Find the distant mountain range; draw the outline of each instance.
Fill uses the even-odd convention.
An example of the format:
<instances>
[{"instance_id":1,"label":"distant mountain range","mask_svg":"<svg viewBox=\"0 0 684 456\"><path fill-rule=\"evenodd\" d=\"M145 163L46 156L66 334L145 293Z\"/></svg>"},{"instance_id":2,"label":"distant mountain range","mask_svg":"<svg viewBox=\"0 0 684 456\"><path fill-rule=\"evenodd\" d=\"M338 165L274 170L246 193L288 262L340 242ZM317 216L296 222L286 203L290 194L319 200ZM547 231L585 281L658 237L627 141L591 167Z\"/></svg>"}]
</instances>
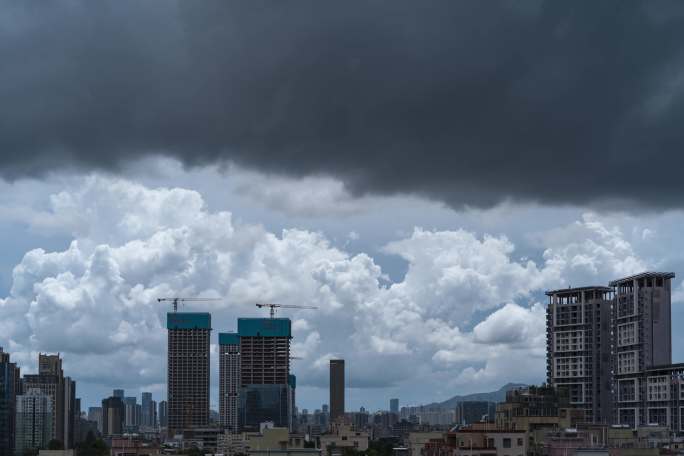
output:
<instances>
[{"instance_id":1,"label":"distant mountain range","mask_svg":"<svg viewBox=\"0 0 684 456\"><path fill-rule=\"evenodd\" d=\"M512 389L528 386L526 384L512 383L508 383L496 391L490 392L467 394L469 395L458 395L442 402L437 402L425 405L425 407L434 408L450 409L455 408L458 403L465 401L478 401L501 402L505 401L506 392Z\"/></svg>"}]
</instances>

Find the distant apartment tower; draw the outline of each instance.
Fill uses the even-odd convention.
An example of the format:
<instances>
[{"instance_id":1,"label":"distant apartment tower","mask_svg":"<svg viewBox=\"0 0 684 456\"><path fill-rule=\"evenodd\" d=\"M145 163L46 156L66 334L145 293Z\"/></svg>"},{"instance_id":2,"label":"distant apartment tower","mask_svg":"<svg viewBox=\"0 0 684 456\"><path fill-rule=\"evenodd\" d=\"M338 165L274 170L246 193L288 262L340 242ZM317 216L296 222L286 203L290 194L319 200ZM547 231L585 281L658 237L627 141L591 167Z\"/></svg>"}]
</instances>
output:
<instances>
[{"instance_id":1,"label":"distant apartment tower","mask_svg":"<svg viewBox=\"0 0 684 456\"><path fill-rule=\"evenodd\" d=\"M158 416L159 426L165 428L167 427L168 423L168 405L167 401L161 401L159 402L158 407Z\"/></svg>"},{"instance_id":2,"label":"distant apartment tower","mask_svg":"<svg viewBox=\"0 0 684 456\"><path fill-rule=\"evenodd\" d=\"M125 396L125 393L124 389L114 389L113 392L112 397L117 397L123 400Z\"/></svg>"},{"instance_id":3,"label":"distant apartment tower","mask_svg":"<svg viewBox=\"0 0 684 456\"><path fill-rule=\"evenodd\" d=\"M155 409L153 405L152 394L151 392L142 392L141 399L141 426L150 428L155 426Z\"/></svg>"},{"instance_id":4,"label":"distant apartment tower","mask_svg":"<svg viewBox=\"0 0 684 456\"><path fill-rule=\"evenodd\" d=\"M207 426L209 422L210 368L210 345L211 317L209 313L174 312L167 314L168 344L168 435L172 437L178 433L184 430Z\"/></svg>"},{"instance_id":5,"label":"distant apartment tower","mask_svg":"<svg viewBox=\"0 0 684 456\"><path fill-rule=\"evenodd\" d=\"M289 383L290 377L290 357L291 321L287 318L239 318L238 323L238 333L240 340L240 378L239 427L245 430L258 430L260 422L273 421L276 427L291 427L291 395Z\"/></svg>"},{"instance_id":6,"label":"distant apartment tower","mask_svg":"<svg viewBox=\"0 0 684 456\"><path fill-rule=\"evenodd\" d=\"M16 431L16 453L22 455L26 450L37 449L46 449L49 442L53 437L53 421L55 420L52 398L39 389L29 388L24 395L17 396Z\"/></svg>"},{"instance_id":7,"label":"distant apartment tower","mask_svg":"<svg viewBox=\"0 0 684 456\"><path fill-rule=\"evenodd\" d=\"M393 413L398 414L399 412L399 399L397 398L394 398L390 399L390 412Z\"/></svg>"},{"instance_id":8,"label":"distant apartment tower","mask_svg":"<svg viewBox=\"0 0 684 456\"><path fill-rule=\"evenodd\" d=\"M125 411L124 404L121 398L113 396L102 401L102 433L104 437L119 436L123 434L124 426L124 419Z\"/></svg>"},{"instance_id":9,"label":"distant apartment tower","mask_svg":"<svg viewBox=\"0 0 684 456\"><path fill-rule=\"evenodd\" d=\"M590 422L608 424L612 421L611 309L613 294L613 288L599 286L553 290L546 293L550 300L547 309L547 381L549 385L567 389L570 403L576 408L584 409L586 420Z\"/></svg>"},{"instance_id":10,"label":"distant apartment tower","mask_svg":"<svg viewBox=\"0 0 684 456\"><path fill-rule=\"evenodd\" d=\"M103 417L103 412L101 407L89 407L88 410L87 420L97 423L97 428L98 432L103 433L103 425L102 421Z\"/></svg>"},{"instance_id":11,"label":"distant apartment tower","mask_svg":"<svg viewBox=\"0 0 684 456\"><path fill-rule=\"evenodd\" d=\"M236 333L219 333L219 422L222 427L236 434L239 430L238 409L241 380L240 367L240 336Z\"/></svg>"},{"instance_id":12,"label":"distant apartment tower","mask_svg":"<svg viewBox=\"0 0 684 456\"><path fill-rule=\"evenodd\" d=\"M658 415L652 418L649 408L658 409L659 405L646 402L651 386L649 382L656 381L642 374L647 370L658 371L655 368L671 365L672 359L671 330L671 281L676 275L670 272L647 272L613 281L609 284L614 288L615 298L612 321L614 354L613 359L613 369L615 376L614 394L615 408L615 421L619 424L624 424L632 427L663 421ZM668 390L671 379L660 376L657 381L666 382ZM654 374L653 378L659 377Z\"/></svg>"},{"instance_id":13,"label":"distant apartment tower","mask_svg":"<svg viewBox=\"0 0 684 456\"><path fill-rule=\"evenodd\" d=\"M70 422L67 418L69 408L65 406L65 399L71 399L72 395L73 385L65 385L66 381L64 377L62 366L62 360L58 354L54 355L39 353L38 360L38 364L39 370L38 374L29 375L25 375L22 382L24 390L37 389L49 396L52 402L52 411L53 415L52 426L53 426L51 439L55 439L60 441L67 449Z\"/></svg>"},{"instance_id":14,"label":"distant apartment tower","mask_svg":"<svg viewBox=\"0 0 684 456\"><path fill-rule=\"evenodd\" d=\"M345 361L342 359L330 359L330 384L329 388L330 398L330 422L334 423L337 418L344 416L345 410Z\"/></svg>"},{"instance_id":15,"label":"distant apartment tower","mask_svg":"<svg viewBox=\"0 0 684 456\"><path fill-rule=\"evenodd\" d=\"M14 456L15 440L15 416L16 414L15 405L17 393L17 379L19 370L15 363L10 362L10 354L4 352L2 347L0 347L0 456Z\"/></svg>"}]
</instances>

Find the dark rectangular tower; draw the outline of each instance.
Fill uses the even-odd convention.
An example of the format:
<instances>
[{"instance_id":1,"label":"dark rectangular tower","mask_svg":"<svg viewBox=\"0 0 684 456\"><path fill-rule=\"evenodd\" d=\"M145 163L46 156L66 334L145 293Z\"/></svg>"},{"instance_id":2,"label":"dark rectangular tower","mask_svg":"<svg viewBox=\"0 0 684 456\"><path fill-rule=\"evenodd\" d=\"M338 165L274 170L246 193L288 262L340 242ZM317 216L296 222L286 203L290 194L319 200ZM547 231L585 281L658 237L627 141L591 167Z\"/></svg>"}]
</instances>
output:
<instances>
[{"instance_id":1,"label":"dark rectangular tower","mask_svg":"<svg viewBox=\"0 0 684 456\"><path fill-rule=\"evenodd\" d=\"M219 333L219 422L222 427L234 433L238 433L238 408L240 387L241 383L240 368L240 338L238 334L234 333Z\"/></svg>"},{"instance_id":2,"label":"dark rectangular tower","mask_svg":"<svg viewBox=\"0 0 684 456\"><path fill-rule=\"evenodd\" d=\"M338 417L343 416L345 412L345 361L342 359L330 359L330 422L334 423Z\"/></svg>"},{"instance_id":3,"label":"dark rectangular tower","mask_svg":"<svg viewBox=\"0 0 684 456\"><path fill-rule=\"evenodd\" d=\"M210 345L211 317L209 313L176 312L167 314L168 347L168 435L172 437L184 430L207 426L209 421L210 369Z\"/></svg>"}]
</instances>

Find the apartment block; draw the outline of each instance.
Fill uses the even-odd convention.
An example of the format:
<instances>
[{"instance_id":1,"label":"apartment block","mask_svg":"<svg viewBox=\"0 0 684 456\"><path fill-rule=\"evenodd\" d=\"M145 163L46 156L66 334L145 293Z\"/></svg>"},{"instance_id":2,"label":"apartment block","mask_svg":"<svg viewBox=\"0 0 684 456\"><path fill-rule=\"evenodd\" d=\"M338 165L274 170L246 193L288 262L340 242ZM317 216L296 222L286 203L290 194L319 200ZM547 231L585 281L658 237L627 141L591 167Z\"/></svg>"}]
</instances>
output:
<instances>
[{"instance_id":1,"label":"apartment block","mask_svg":"<svg viewBox=\"0 0 684 456\"><path fill-rule=\"evenodd\" d=\"M549 301L547 309L547 383L555 387L562 387L568 391L570 404L576 408L582 408L588 421L596 423L609 423L612 417L611 326L611 310L613 298L613 288L601 286L592 286L548 291Z\"/></svg>"},{"instance_id":2,"label":"apartment block","mask_svg":"<svg viewBox=\"0 0 684 456\"><path fill-rule=\"evenodd\" d=\"M238 412L239 397L241 381L240 366L240 336L236 333L219 333L219 421L221 426L231 432L238 432L239 427Z\"/></svg>"}]
</instances>

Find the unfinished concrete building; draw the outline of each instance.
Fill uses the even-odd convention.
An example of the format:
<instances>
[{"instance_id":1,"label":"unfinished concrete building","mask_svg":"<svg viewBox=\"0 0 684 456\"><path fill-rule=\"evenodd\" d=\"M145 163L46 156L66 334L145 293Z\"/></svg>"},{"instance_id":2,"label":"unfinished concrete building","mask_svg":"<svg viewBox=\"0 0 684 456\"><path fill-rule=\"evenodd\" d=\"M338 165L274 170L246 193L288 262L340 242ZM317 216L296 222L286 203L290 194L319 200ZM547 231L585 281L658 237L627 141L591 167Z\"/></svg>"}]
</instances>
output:
<instances>
[{"instance_id":1,"label":"unfinished concrete building","mask_svg":"<svg viewBox=\"0 0 684 456\"><path fill-rule=\"evenodd\" d=\"M571 288L548 291L549 301L547 309L547 381L549 385L567 388L570 403L573 407L584 409L586 420L595 423L610 423L612 419L611 330L611 307L613 296L613 289L605 286L592 286L588 287Z\"/></svg>"}]
</instances>

